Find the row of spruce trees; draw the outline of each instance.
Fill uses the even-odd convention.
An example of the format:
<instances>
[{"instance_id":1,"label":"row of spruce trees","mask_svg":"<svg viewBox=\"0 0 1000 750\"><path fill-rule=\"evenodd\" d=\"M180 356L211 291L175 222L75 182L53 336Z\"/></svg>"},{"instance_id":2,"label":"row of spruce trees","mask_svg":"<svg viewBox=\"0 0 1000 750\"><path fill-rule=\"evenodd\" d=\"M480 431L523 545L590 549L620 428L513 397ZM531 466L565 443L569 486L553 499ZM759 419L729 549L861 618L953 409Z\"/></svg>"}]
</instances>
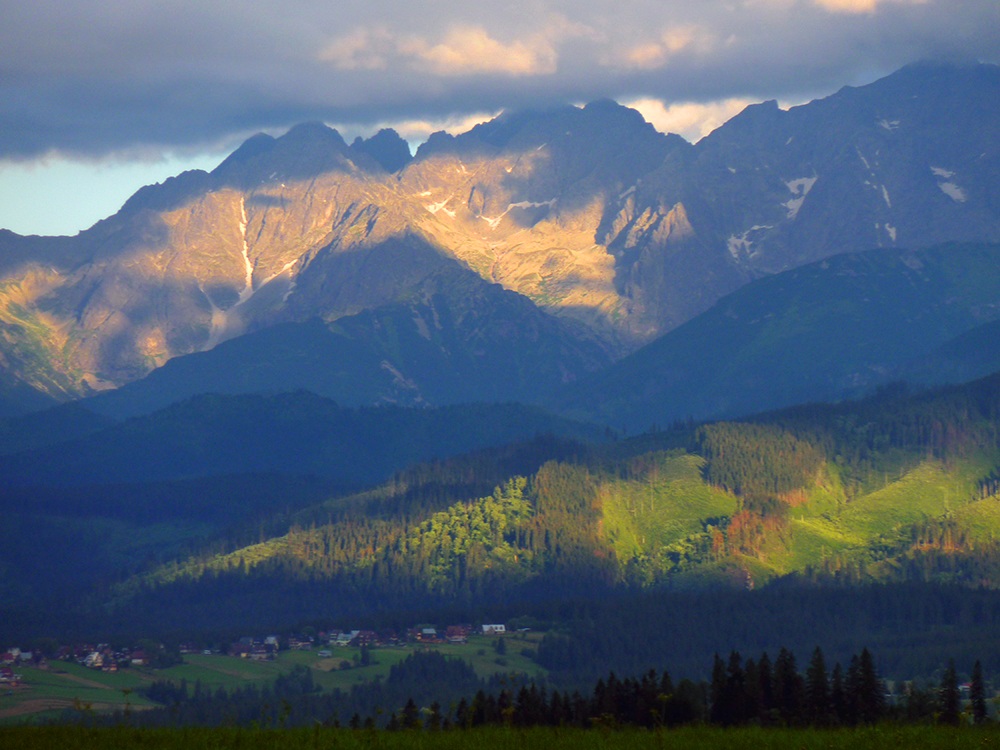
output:
<instances>
[{"instance_id":1,"label":"row of spruce trees","mask_svg":"<svg viewBox=\"0 0 1000 750\"><path fill-rule=\"evenodd\" d=\"M735 650L726 661L716 654L710 683L695 683L685 678L675 685L669 673L651 670L640 677L620 679L613 673L598 680L590 694L549 691L533 683L492 694L480 689L471 700L463 698L451 712L443 712L438 702L423 710L412 699L389 719L388 729L435 729L503 725L521 727L546 726L596 727L601 726L671 727L700 722L727 727L747 725L832 727L871 724L886 721L959 725L964 719L980 725L988 720L986 688L979 660L972 671L967 712L963 712L963 703L954 662L950 662L938 686L923 689L911 684L898 700L891 700L868 649L852 657L846 670L838 663L828 672L822 650L817 646L804 674L798 671L794 654L783 647L773 662L765 651L758 660L745 659ZM350 726L362 726L359 715L354 716Z\"/></svg>"}]
</instances>

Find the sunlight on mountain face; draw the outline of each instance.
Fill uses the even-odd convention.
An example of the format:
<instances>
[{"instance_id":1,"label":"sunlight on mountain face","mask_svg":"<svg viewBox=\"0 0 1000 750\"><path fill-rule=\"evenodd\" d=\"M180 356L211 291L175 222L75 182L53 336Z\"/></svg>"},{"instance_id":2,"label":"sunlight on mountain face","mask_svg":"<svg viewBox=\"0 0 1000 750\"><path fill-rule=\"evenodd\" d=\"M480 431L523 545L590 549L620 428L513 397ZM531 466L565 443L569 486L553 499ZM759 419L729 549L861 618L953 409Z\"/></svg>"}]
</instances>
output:
<instances>
[{"instance_id":1,"label":"sunlight on mountain face","mask_svg":"<svg viewBox=\"0 0 1000 750\"><path fill-rule=\"evenodd\" d=\"M565 326L572 345L594 344L618 358L685 323L752 279L849 250L883 246L913 236L932 244L955 236L993 238L986 197L991 173L980 164L994 122L974 107L939 106L965 72L957 68L900 73L864 88L846 88L827 100L782 111L774 101L748 107L695 145L655 129L701 128L743 107L744 100L670 106L643 99L644 114L604 99L587 105L507 112L458 136L438 132L412 156L402 137L388 130L350 144L323 123L303 123L282 136L254 135L210 173L192 172L139 191L118 213L75 238L25 238L2 234L8 335L37 359L14 366L34 383L60 382L57 392L85 392L88 379L127 384L176 356L202 351L248 332L318 317L328 322L421 297L442 278L474 271L477 284L501 285ZM932 119L965 135L945 161L939 159L934 132L905 125ZM35 329L57 329L67 342L59 351L29 343Z\"/></svg>"}]
</instances>

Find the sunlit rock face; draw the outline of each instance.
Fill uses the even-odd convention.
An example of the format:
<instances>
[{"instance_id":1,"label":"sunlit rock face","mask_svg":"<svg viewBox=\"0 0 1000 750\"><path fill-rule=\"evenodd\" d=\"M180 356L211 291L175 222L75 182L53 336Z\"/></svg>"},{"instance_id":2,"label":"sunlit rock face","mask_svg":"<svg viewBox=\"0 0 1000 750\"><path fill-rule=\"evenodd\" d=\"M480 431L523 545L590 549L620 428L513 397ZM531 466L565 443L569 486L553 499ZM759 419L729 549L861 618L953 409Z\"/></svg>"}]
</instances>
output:
<instances>
[{"instance_id":1,"label":"sunlit rock face","mask_svg":"<svg viewBox=\"0 0 1000 750\"><path fill-rule=\"evenodd\" d=\"M567 381L629 353L707 309L719 298L753 279L845 251L897 246L919 247L945 240L1000 240L996 122L1000 121L1000 77L995 66L953 67L909 67L881 81L784 112L770 102L749 108L697 145L655 131L635 112L608 101L503 115L457 137L437 133L410 159L404 142L390 130L349 145L334 131L318 123L299 125L280 138L254 136L211 173L191 172L139 191L118 213L73 238L27 238L0 231L0 364L5 378L65 399L131 382L179 356L210 350L229 340L283 323L320 319L330 326L350 317L353 335L388 346L383 334L360 332L357 315L376 328L410 305L413 334L431 341L445 314L454 328L441 361L494 345L501 308L514 330L527 331L566 356L547 365ZM519 295L517 305L482 291L492 284Z\"/></svg>"}]
</instances>

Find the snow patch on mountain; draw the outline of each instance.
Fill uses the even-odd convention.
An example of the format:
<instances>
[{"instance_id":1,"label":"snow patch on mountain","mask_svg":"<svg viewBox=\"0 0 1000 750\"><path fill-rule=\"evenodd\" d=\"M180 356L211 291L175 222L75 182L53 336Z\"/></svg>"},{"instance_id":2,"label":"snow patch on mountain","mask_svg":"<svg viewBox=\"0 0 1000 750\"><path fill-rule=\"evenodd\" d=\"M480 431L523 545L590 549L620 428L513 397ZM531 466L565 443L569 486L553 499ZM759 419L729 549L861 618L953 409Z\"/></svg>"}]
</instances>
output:
<instances>
[{"instance_id":1,"label":"snow patch on mountain","mask_svg":"<svg viewBox=\"0 0 1000 750\"><path fill-rule=\"evenodd\" d=\"M558 199L554 198L547 201L538 202L524 201L509 204L503 213L495 217L479 216L490 225L491 229L495 229L506 215L513 209L518 208L525 209L529 208L552 207Z\"/></svg>"},{"instance_id":2,"label":"snow patch on mountain","mask_svg":"<svg viewBox=\"0 0 1000 750\"><path fill-rule=\"evenodd\" d=\"M242 244L242 256L244 263L245 278L244 279L244 288L241 292L237 301L236 305L241 305L252 297L254 292L253 285L253 266L250 260L248 246L246 231L247 227L247 216L245 206L245 199L241 196L240 203L241 215L240 228Z\"/></svg>"},{"instance_id":3,"label":"snow patch on mountain","mask_svg":"<svg viewBox=\"0 0 1000 750\"><path fill-rule=\"evenodd\" d=\"M753 236L765 231L774 228L770 225L755 225L739 235L731 235L727 241L727 247L730 254L734 260L741 260L753 257L757 253L753 249L754 241Z\"/></svg>"},{"instance_id":4,"label":"snow patch on mountain","mask_svg":"<svg viewBox=\"0 0 1000 750\"><path fill-rule=\"evenodd\" d=\"M547 201L537 202L523 201L509 204L507 211L509 211L514 208L528 208L551 207L555 204L557 199L554 198Z\"/></svg>"},{"instance_id":5,"label":"snow patch on mountain","mask_svg":"<svg viewBox=\"0 0 1000 750\"><path fill-rule=\"evenodd\" d=\"M793 198L782 204L787 210L787 218L793 220L795 219L806 197L819 177L814 176L794 179L786 182L786 186L792 194Z\"/></svg>"},{"instance_id":6,"label":"snow patch on mountain","mask_svg":"<svg viewBox=\"0 0 1000 750\"><path fill-rule=\"evenodd\" d=\"M952 180L955 176L955 172L939 167L931 166L931 170L933 174L937 179L938 188L955 202L964 203L967 199L967 195L962 187Z\"/></svg>"},{"instance_id":7,"label":"snow patch on mountain","mask_svg":"<svg viewBox=\"0 0 1000 750\"><path fill-rule=\"evenodd\" d=\"M425 209L431 213L434 214L441 212L454 219L455 215L455 211L444 208L452 198L450 197L440 202L433 204L425 204Z\"/></svg>"}]
</instances>

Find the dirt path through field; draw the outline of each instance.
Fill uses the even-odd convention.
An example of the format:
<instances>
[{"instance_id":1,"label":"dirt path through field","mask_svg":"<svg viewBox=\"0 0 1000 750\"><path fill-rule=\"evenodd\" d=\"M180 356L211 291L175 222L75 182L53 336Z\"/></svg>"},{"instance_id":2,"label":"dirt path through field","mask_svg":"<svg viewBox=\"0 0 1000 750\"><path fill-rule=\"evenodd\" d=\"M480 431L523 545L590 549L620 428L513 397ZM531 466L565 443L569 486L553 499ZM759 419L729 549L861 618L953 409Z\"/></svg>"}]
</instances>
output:
<instances>
[{"instance_id":1,"label":"dirt path through field","mask_svg":"<svg viewBox=\"0 0 1000 750\"><path fill-rule=\"evenodd\" d=\"M73 707L73 701L64 699L36 698L38 699L29 699L12 706L0 708L0 719L32 714L50 710L59 710Z\"/></svg>"},{"instance_id":2,"label":"dirt path through field","mask_svg":"<svg viewBox=\"0 0 1000 750\"><path fill-rule=\"evenodd\" d=\"M65 672L51 672L51 674L57 675L57 676L88 687L105 690L118 690L109 685Z\"/></svg>"}]
</instances>

